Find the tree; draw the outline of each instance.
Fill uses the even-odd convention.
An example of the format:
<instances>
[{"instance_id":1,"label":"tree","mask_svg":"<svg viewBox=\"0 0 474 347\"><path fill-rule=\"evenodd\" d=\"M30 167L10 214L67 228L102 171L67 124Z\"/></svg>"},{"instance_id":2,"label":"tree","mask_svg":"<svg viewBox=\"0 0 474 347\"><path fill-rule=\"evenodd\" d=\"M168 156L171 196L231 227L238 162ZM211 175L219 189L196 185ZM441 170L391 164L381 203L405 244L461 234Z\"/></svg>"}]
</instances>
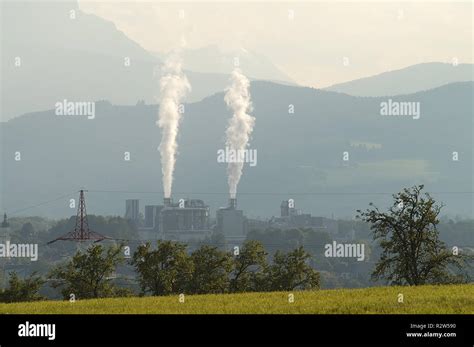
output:
<instances>
[{"instance_id":1,"label":"tree","mask_svg":"<svg viewBox=\"0 0 474 347\"><path fill-rule=\"evenodd\" d=\"M273 263L268 269L267 291L288 291L296 289L319 289L320 283L320 277L319 273L306 263L311 256L300 246L287 254L277 250L273 258Z\"/></svg>"},{"instance_id":2,"label":"tree","mask_svg":"<svg viewBox=\"0 0 474 347\"><path fill-rule=\"evenodd\" d=\"M268 266L266 259L267 254L261 242L254 240L249 240L244 243L237 256L235 256L234 265L233 277L230 282L230 290L233 292L237 292L256 291L259 286L258 284L263 272Z\"/></svg>"},{"instance_id":3,"label":"tree","mask_svg":"<svg viewBox=\"0 0 474 347\"><path fill-rule=\"evenodd\" d=\"M49 277L53 281L52 286L55 288L62 288L62 294L65 299L69 299L72 293L77 298L96 298L127 295L126 290L120 289L115 286L111 283L112 275L116 272L116 267L124 261L122 250L122 245L112 246L106 249L102 245L94 244L88 248L85 252L78 251L68 263L59 266L52 270Z\"/></svg>"},{"instance_id":4,"label":"tree","mask_svg":"<svg viewBox=\"0 0 474 347\"><path fill-rule=\"evenodd\" d=\"M227 242L225 236L222 232L215 231L209 236L207 236L201 241L199 243L196 247L196 249L199 247L204 245L213 246L219 249L220 250L225 250L227 247Z\"/></svg>"},{"instance_id":5,"label":"tree","mask_svg":"<svg viewBox=\"0 0 474 347\"><path fill-rule=\"evenodd\" d=\"M406 188L400 193L393 195L394 201L388 212L382 212L370 202L372 207L363 212L358 210L358 218L371 224L371 228L374 240L378 240L382 249L381 256L372 274L373 279L387 279L391 284L402 285L413 285L447 283L451 283L463 281L463 276L454 274L449 269L453 267L461 269L468 259L463 255L455 255L446 248L443 242L439 240L439 234L437 227L439 222L438 218L442 205L437 205L434 199L427 193L422 193L424 186L420 185L410 188Z\"/></svg>"},{"instance_id":6,"label":"tree","mask_svg":"<svg viewBox=\"0 0 474 347\"><path fill-rule=\"evenodd\" d=\"M8 303L17 302L44 300L45 298L38 294L41 287L45 281L39 276L37 276L36 271L29 276L22 280L18 276L15 272L11 272L9 276L9 285L7 289L0 293L0 302L4 302Z\"/></svg>"},{"instance_id":7,"label":"tree","mask_svg":"<svg viewBox=\"0 0 474 347\"><path fill-rule=\"evenodd\" d=\"M189 256L186 251L186 245L170 241L158 241L157 250L152 250L150 243L139 246L136 252L134 253L132 262L137 272L142 293L150 292L154 295L165 295L184 292L191 277L193 269L193 265Z\"/></svg>"},{"instance_id":8,"label":"tree","mask_svg":"<svg viewBox=\"0 0 474 347\"><path fill-rule=\"evenodd\" d=\"M190 291L197 294L212 293L223 293L229 291L229 276L233 267L233 260L231 255L227 252L222 251L215 247L204 245L192 253L191 257L194 265L194 269L189 287Z\"/></svg>"}]
</instances>

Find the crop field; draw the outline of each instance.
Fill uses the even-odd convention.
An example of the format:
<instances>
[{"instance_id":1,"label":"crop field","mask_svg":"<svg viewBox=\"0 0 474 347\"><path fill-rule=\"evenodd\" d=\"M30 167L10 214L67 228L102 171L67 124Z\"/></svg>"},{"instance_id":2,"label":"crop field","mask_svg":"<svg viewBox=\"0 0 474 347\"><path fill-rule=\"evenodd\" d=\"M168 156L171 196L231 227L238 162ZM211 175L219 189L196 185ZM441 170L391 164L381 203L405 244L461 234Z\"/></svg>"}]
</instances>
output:
<instances>
[{"instance_id":1,"label":"crop field","mask_svg":"<svg viewBox=\"0 0 474 347\"><path fill-rule=\"evenodd\" d=\"M129 314L274 314L391 314L406 313L459 314L463 313L474 314L474 284L450 285L407 287L380 287L355 289L257 293L202 295L186 295L180 299L179 295L158 297L109 298L102 299L78 300L73 303L66 301L45 301L22 303L0 304L0 314Z\"/></svg>"}]
</instances>

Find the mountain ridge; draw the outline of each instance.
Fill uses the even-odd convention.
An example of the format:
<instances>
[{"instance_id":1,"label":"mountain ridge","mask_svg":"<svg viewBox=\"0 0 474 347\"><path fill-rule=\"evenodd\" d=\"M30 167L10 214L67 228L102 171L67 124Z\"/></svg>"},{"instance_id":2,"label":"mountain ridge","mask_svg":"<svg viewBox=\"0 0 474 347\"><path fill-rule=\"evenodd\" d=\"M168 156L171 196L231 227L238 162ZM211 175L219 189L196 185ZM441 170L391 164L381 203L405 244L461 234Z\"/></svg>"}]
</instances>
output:
<instances>
[{"instance_id":1,"label":"mountain ridge","mask_svg":"<svg viewBox=\"0 0 474 347\"><path fill-rule=\"evenodd\" d=\"M401 101L419 101L422 106L421 118L417 120L407 117L385 117L380 115L380 102L386 98L363 98L304 87L293 87L260 81L252 83L251 92L256 122L249 148L258 150L258 161L255 167L245 166L238 192L239 205L251 216L278 215L279 203L284 199L295 198L297 208L318 215L350 216L356 208L362 208L372 201L383 205L387 197L377 192L394 193L407 186L424 182L430 192L472 192L472 102L473 82L455 83L428 91L391 99ZM122 106L103 101L96 105L95 120L72 116L56 116L52 110L29 114L1 124L3 164L2 179L4 209L8 211L31 205L30 200L44 201L84 186L91 190L143 192L161 192L161 168L158 148L161 136L159 128L155 126L159 104ZM217 162L217 151L225 147L225 131L231 112L226 106L220 93L199 102L186 104L179 134L174 186L175 198L184 197L203 198L213 209L225 205L227 188L226 165ZM90 204L95 213L121 215L125 198L140 198L143 204L155 204L161 201L159 193L140 194L128 193L93 193ZM471 195L451 195L436 196L446 203L449 213L470 214L472 205ZM70 212L66 203L38 209L39 214L61 216ZM452 160L452 151L458 151L460 159L457 163ZM131 152L131 162L123 161L124 152ZM17 150L23 155L19 163L13 159ZM345 151L350 152L350 161L344 162L342 158ZM294 104L295 114L288 113L288 106ZM361 191L362 195L344 194Z\"/></svg>"},{"instance_id":2,"label":"mountain ridge","mask_svg":"<svg viewBox=\"0 0 474 347\"><path fill-rule=\"evenodd\" d=\"M473 81L474 64L458 64L456 67L451 64L436 62L430 62L411 65L403 68L384 72L377 74L337 84L324 88L325 90L336 91L356 96L390 96L413 93L417 91L428 90L446 84L454 82ZM416 85L410 87L410 83Z\"/></svg>"}]
</instances>

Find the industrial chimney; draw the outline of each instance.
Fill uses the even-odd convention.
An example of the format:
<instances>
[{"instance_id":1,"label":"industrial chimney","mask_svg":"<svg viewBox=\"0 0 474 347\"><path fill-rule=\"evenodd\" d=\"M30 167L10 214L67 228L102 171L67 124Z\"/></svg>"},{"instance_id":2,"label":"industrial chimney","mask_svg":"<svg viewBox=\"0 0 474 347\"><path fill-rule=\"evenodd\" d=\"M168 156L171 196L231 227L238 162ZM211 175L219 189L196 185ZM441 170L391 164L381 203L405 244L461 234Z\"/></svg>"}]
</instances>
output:
<instances>
[{"instance_id":1,"label":"industrial chimney","mask_svg":"<svg viewBox=\"0 0 474 347\"><path fill-rule=\"evenodd\" d=\"M165 197L163 201L164 201L164 206L167 207L171 206L172 201L170 197L168 198Z\"/></svg>"},{"instance_id":2,"label":"industrial chimney","mask_svg":"<svg viewBox=\"0 0 474 347\"><path fill-rule=\"evenodd\" d=\"M230 198L229 201L229 208L232 209L236 209L237 207L237 199L235 198Z\"/></svg>"}]
</instances>

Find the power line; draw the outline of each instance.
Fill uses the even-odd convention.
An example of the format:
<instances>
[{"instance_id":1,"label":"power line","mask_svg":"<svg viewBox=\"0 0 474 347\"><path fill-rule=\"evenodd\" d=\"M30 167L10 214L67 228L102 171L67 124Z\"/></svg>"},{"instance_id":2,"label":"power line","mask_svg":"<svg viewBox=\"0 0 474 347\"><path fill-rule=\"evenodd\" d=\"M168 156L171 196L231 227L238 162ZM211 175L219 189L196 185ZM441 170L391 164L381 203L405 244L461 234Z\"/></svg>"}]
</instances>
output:
<instances>
[{"instance_id":1,"label":"power line","mask_svg":"<svg viewBox=\"0 0 474 347\"><path fill-rule=\"evenodd\" d=\"M239 192L238 195L266 195L281 196L304 195L392 195L397 193L389 192ZM138 194L164 194L164 191L135 191L113 190L89 190L89 192L104 193ZM186 195L229 195L229 192L187 192L179 191L172 194L179 195L177 194ZM442 191L438 192L434 191L435 192L427 192L430 194L473 194L474 191Z\"/></svg>"},{"instance_id":2,"label":"power line","mask_svg":"<svg viewBox=\"0 0 474 347\"><path fill-rule=\"evenodd\" d=\"M66 197L71 196L71 194L73 194L76 192L73 192L66 194L51 200L46 201L27 207L20 209L14 211L9 213L10 216L18 214L18 213L44 205L57 201Z\"/></svg>"},{"instance_id":3,"label":"power line","mask_svg":"<svg viewBox=\"0 0 474 347\"><path fill-rule=\"evenodd\" d=\"M392 192L239 192L239 196L300 196L325 196L329 195L338 196L351 195L355 196L386 195L392 195L397 194ZM156 194L163 195L164 191L137 191L115 190L87 190L91 193L108 193L131 194ZM55 202L66 197L72 196L76 191L60 196L54 199L38 203L38 204L15 210L8 215L16 215L21 212L32 209ZM174 195L228 195L228 192L175 192ZM432 195L451 195L474 194L474 191L441 191L437 192L436 191L428 193Z\"/></svg>"}]
</instances>

